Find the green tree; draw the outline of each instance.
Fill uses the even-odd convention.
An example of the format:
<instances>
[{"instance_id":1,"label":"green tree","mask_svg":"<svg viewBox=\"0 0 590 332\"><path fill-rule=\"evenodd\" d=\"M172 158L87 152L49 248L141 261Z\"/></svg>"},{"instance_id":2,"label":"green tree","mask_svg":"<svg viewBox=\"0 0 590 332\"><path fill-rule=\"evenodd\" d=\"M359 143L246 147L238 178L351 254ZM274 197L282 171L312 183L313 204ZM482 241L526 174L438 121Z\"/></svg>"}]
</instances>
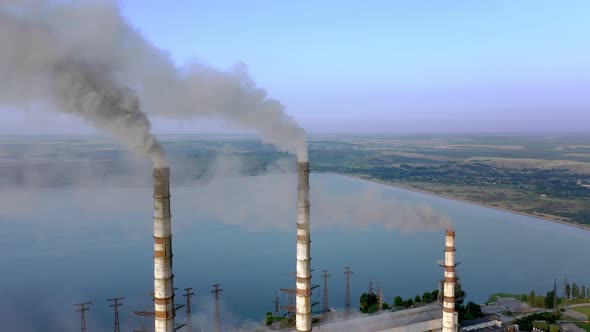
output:
<instances>
[{"instance_id":1,"label":"green tree","mask_svg":"<svg viewBox=\"0 0 590 332\"><path fill-rule=\"evenodd\" d=\"M461 322L467 320L472 320L474 319L483 317L484 315L481 309L481 306L473 302L468 302L467 305L457 307L457 309L459 316L459 321Z\"/></svg>"},{"instance_id":2,"label":"green tree","mask_svg":"<svg viewBox=\"0 0 590 332\"><path fill-rule=\"evenodd\" d=\"M271 312L267 312L266 315L266 325L268 326L272 325L274 321L273 314Z\"/></svg>"},{"instance_id":3,"label":"green tree","mask_svg":"<svg viewBox=\"0 0 590 332\"><path fill-rule=\"evenodd\" d=\"M414 299L415 302L417 303L421 302L421 298L420 295L416 295Z\"/></svg>"},{"instance_id":4,"label":"green tree","mask_svg":"<svg viewBox=\"0 0 590 332\"><path fill-rule=\"evenodd\" d=\"M545 298L545 308L547 308L549 309L554 307L554 301L555 293L552 291L548 291Z\"/></svg>"},{"instance_id":5,"label":"green tree","mask_svg":"<svg viewBox=\"0 0 590 332\"><path fill-rule=\"evenodd\" d=\"M529 295L529 303L531 306L535 306L535 302L536 296L534 290L531 290L530 294Z\"/></svg>"},{"instance_id":6,"label":"green tree","mask_svg":"<svg viewBox=\"0 0 590 332\"><path fill-rule=\"evenodd\" d=\"M580 295L581 295L580 297L584 299L585 297L586 299L586 286L584 285L581 286L581 291Z\"/></svg>"},{"instance_id":7,"label":"green tree","mask_svg":"<svg viewBox=\"0 0 590 332\"><path fill-rule=\"evenodd\" d=\"M378 297L376 294L372 293L363 293L360 298L360 311L364 313L373 313L378 311L379 309Z\"/></svg>"},{"instance_id":8,"label":"green tree","mask_svg":"<svg viewBox=\"0 0 590 332\"><path fill-rule=\"evenodd\" d=\"M590 300L590 287L587 287L587 293L586 298L589 298Z\"/></svg>"},{"instance_id":9,"label":"green tree","mask_svg":"<svg viewBox=\"0 0 590 332\"><path fill-rule=\"evenodd\" d=\"M566 286L566 296L569 300L571 292L571 287L569 283L567 283Z\"/></svg>"},{"instance_id":10,"label":"green tree","mask_svg":"<svg viewBox=\"0 0 590 332\"><path fill-rule=\"evenodd\" d=\"M463 304L464 300L464 299L466 295L465 291L463 291L461 284L457 282L455 285L455 305L456 307Z\"/></svg>"},{"instance_id":11,"label":"green tree","mask_svg":"<svg viewBox=\"0 0 590 332\"><path fill-rule=\"evenodd\" d=\"M390 310L392 309L390 305L388 303L384 302L383 303L383 310Z\"/></svg>"},{"instance_id":12,"label":"green tree","mask_svg":"<svg viewBox=\"0 0 590 332\"><path fill-rule=\"evenodd\" d=\"M580 294L579 287L576 283L573 283L571 289L572 287L571 293L573 298L578 298L579 294Z\"/></svg>"},{"instance_id":13,"label":"green tree","mask_svg":"<svg viewBox=\"0 0 590 332\"><path fill-rule=\"evenodd\" d=\"M533 327L533 322L538 321L545 321L551 324L555 323L555 321L560 318L552 313L545 312L547 313L539 313L525 316L521 318L514 321L513 324L518 324L521 331L531 331Z\"/></svg>"},{"instance_id":14,"label":"green tree","mask_svg":"<svg viewBox=\"0 0 590 332\"><path fill-rule=\"evenodd\" d=\"M431 301L433 302L438 300L438 297L439 293L438 289L431 292Z\"/></svg>"},{"instance_id":15,"label":"green tree","mask_svg":"<svg viewBox=\"0 0 590 332\"><path fill-rule=\"evenodd\" d=\"M394 298L394 307L400 307L404 306L404 302L402 298L399 295Z\"/></svg>"},{"instance_id":16,"label":"green tree","mask_svg":"<svg viewBox=\"0 0 590 332\"><path fill-rule=\"evenodd\" d=\"M429 292L424 292L422 296L422 302L427 303L431 301L431 293Z\"/></svg>"}]
</instances>

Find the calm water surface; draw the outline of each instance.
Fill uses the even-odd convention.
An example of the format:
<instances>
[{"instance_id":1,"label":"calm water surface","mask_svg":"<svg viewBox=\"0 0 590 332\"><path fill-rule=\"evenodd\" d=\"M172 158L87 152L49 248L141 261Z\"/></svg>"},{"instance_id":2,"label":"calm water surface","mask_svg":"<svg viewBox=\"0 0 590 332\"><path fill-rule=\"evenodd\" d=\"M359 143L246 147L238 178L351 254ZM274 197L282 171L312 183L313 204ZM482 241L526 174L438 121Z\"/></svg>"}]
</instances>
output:
<instances>
[{"instance_id":1,"label":"calm water surface","mask_svg":"<svg viewBox=\"0 0 590 332\"><path fill-rule=\"evenodd\" d=\"M11 202L0 215L0 265L2 269L0 276L0 320L17 331L70 331L79 327L79 318L73 310L72 303L94 301L89 316L89 331L112 331L112 314L105 300L110 297L126 296L121 314L122 326L127 330L139 327L141 321L131 315L131 310L151 310L152 268L151 188L123 189L60 189L29 192L0 191L0 199ZM372 187L389 196L413 203L426 203L452 218L457 232L457 260L461 262L458 268L463 286L472 301L485 301L492 292L545 292L551 288L554 278L562 279L564 274L579 284L590 284L590 232L550 222L335 175L314 174L311 187L320 185L349 193ZM207 327L212 313L211 284L222 283L222 314L227 325L261 320L266 311L273 311L273 297L277 289L293 287L295 259L295 216L287 210L277 222L281 227L254 228L224 223L210 216L200 214L191 202L207 192L202 188L173 188L173 241L175 284L179 289L176 303L185 301L179 293L185 286L196 289L193 324ZM353 266L352 297L355 305L361 293L367 290L369 279L382 286L388 302L396 295L411 296L435 289L443 273L435 262L443 257L443 231L405 233L376 226L354 229L312 227L312 253L313 283L321 283L320 274L326 268L332 275L329 286L331 307L341 308L344 304L344 266ZM182 310L178 315L181 321L185 315Z\"/></svg>"}]
</instances>

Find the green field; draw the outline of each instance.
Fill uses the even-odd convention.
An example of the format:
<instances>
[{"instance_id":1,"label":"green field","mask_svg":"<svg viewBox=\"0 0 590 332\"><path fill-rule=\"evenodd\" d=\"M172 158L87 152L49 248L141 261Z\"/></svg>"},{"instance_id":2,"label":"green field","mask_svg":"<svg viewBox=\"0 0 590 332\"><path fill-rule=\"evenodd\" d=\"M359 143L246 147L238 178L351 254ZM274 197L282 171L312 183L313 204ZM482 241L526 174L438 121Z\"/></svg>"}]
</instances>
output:
<instances>
[{"instance_id":1,"label":"green field","mask_svg":"<svg viewBox=\"0 0 590 332\"><path fill-rule=\"evenodd\" d=\"M518 294L500 293L493 293L495 294L491 294L488 300L488 304L490 302L496 302L498 298L515 298L521 301L526 301L526 295L522 294Z\"/></svg>"},{"instance_id":2,"label":"green field","mask_svg":"<svg viewBox=\"0 0 590 332\"><path fill-rule=\"evenodd\" d=\"M557 221L590 225L590 143L590 137L578 136L456 136L450 135L428 136L360 135L336 136L314 137L310 141L310 160L313 171L337 173L380 181L384 183L423 191Z\"/></svg>"},{"instance_id":3,"label":"green field","mask_svg":"<svg viewBox=\"0 0 590 332\"><path fill-rule=\"evenodd\" d=\"M590 317L590 305L588 306L580 307L570 308L573 310L586 315Z\"/></svg>"},{"instance_id":4,"label":"green field","mask_svg":"<svg viewBox=\"0 0 590 332\"><path fill-rule=\"evenodd\" d=\"M575 325L583 329L588 332L590 332L590 325L589 323L577 322L579 323L575 323Z\"/></svg>"}]
</instances>

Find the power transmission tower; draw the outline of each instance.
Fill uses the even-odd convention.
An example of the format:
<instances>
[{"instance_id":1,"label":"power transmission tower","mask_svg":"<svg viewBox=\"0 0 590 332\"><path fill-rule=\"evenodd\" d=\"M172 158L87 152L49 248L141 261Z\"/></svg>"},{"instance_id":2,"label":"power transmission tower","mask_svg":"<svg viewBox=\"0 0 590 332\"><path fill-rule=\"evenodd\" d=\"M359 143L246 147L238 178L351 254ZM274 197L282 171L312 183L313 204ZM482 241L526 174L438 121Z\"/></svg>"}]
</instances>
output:
<instances>
[{"instance_id":1,"label":"power transmission tower","mask_svg":"<svg viewBox=\"0 0 590 332\"><path fill-rule=\"evenodd\" d=\"M148 311L132 311L133 315L141 317L142 321L141 320L141 325L140 330L134 330L134 332L148 332L148 331L145 327L145 318L148 317L152 318L155 316L154 312Z\"/></svg>"},{"instance_id":2,"label":"power transmission tower","mask_svg":"<svg viewBox=\"0 0 590 332\"><path fill-rule=\"evenodd\" d=\"M210 292L215 294L215 308L214 317L216 329L217 332L221 332L221 325L219 309L219 294L223 292L223 291L220 287L219 289L220 284L215 284L211 286L215 289Z\"/></svg>"},{"instance_id":3,"label":"power transmission tower","mask_svg":"<svg viewBox=\"0 0 590 332\"><path fill-rule=\"evenodd\" d=\"M554 291L553 301L553 305L554 311L558 312L557 311L557 292L556 294L557 284L556 279L554 279L554 286L553 293Z\"/></svg>"},{"instance_id":4,"label":"power transmission tower","mask_svg":"<svg viewBox=\"0 0 590 332\"><path fill-rule=\"evenodd\" d=\"M379 285L378 290L378 295L379 311L382 311L383 309L383 294L382 289Z\"/></svg>"},{"instance_id":5,"label":"power transmission tower","mask_svg":"<svg viewBox=\"0 0 590 332\"><path fill-rule=\"evenodd\" d=\"M196 294L190 290L192 290L192 288L185 288L186 293L182 295L187 298L186 299L186 326L187 326L186 330L190 332L192 332L192 325L191 298L192 295Z\"/></svg>"},{"instance_id":6,"label":"power transmission tower","mask_svg":"<svg viewBox=\"0 0 590 332\"><path fill-rule=\"evenodd\" d=\"M353 273L350 266L346 266L344 274L346 275L346 280L345 299L345 311L347 314L350 313L351 309L350 292L350 275L353 274Z\"/></svg>"},{"instance_id":7,"label":"power transmission tower","mask_svg":"<svg viewBox=\"0 0 590 332\"><path fill-rule=\"evenodd\" d=\"M123 304L118 302L121 300L125 299L125 297L118 297L120 298L116 298L108 299L107 302L115 302L109 306L114 308L115 313L114 320L114 332L120 332L119 313L118 307L122 306Z\"/></svg>"},{"instance_id":8,"label":"power transmission tower","mask_svg":"<svg viewBox=\"0 0 590 332\"><path fill-rule=\"evenodd\" d=\"M312 297L313 295L313 290L317 289L321 286L317 284L312 284L311 287L310 292L310 296L311 304L310 302L312 314L314 313L318 313L318 309L320 302L318 301L313 301Z\"/></svg>"},{"instance_id":9,"label":"power transmission tower","mask_svg":"<svg viewBox=\"0 0 590 332\"><path fill-rule=\"evenodd\" d=\"M286 304L282 306L280 306L280 309L285 311L287 317L289 318L293 318L296 312L295 302L295 298L294 297L296 293L296 289L294 288L286 289L281 287L280 292L284 294L285 294L286 300Z\"/></svg>"},{"instance_id":10,"label":"power transmission tower","mask_svg":"<svg viewBox=\"0 0 590 332\"><path fill-rule=\"evenodd\" d=\"M327 270L324 270L322 276L324 280L323 297L323 307L322 312L325 313L329 312L330 310L328 299L328 280L331 276L328 272Z\"/></svg>"},{"instance_id":11,"label":"power transmission tower","mask_svg":"<svg viewBox=\"0 0 590 332\"><path fill-rule=\"evenodd\" d=\"M563 289L563 299L565 305L565 301L567 293L567 274L565 274ZM569 296L568 297L569 299Z\"/></svg>"},{"instance_id":12,"label":"power transmission tower","mask_svg":"<svg viewBox=\"0 0 590 332\"><path fill-rule=\"evenodd\" d=\"M275 308L274 316L277 317L279 316L280 302L279 302L280 300L279 291L276 291L275 295L273 299L273 303Z\"/></svg>"},{"instance_id":13,"label":"power transmission tower","mask_svg":"<svg viewBox=\"0 0 590 332\"><path fill-rule=\"evenodd\" d=\"M94 302L83 302L85 303L74 304L73 306L77 306L80 308L75 310L76 312L80 312L81 314L81 332L85 332L87 331L86 327L85 312L91 309L86 307L86 306L91 304Z\"/></svg>"}]
</instances>

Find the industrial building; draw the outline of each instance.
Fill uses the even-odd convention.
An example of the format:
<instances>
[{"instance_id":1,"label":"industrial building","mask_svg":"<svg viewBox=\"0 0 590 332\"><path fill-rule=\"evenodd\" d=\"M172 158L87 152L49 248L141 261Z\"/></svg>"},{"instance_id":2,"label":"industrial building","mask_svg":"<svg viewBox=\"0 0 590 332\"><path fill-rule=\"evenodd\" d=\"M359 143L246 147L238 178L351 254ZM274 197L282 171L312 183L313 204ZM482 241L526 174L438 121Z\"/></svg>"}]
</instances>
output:
<instances>
[{"instance_id":1,"label":"industrial building","mask_svg":"<svg viewBox=\"0 0 590 332\"><path fill-rule=\"evenodd\" d=\"M463 322L460 327L459 332L481 331L483 332L502 331L502 322L499 315L489 315L484 317L468 321Z\"/></svg>"},{"instance_id":2,"label":"industrial building","mask_svg":"<svg viewBox=\"0 0 590 332\"><path fill-rule=\"evenodd\" d=\"M443 311L440 303L432 303L427 305L416 308L398 311L388 311L346 320L334 321L323 324L314 328L314 330L325 332L360 331L383 332L408 332L441 331Z\"/></svg>"}]
</instances>

